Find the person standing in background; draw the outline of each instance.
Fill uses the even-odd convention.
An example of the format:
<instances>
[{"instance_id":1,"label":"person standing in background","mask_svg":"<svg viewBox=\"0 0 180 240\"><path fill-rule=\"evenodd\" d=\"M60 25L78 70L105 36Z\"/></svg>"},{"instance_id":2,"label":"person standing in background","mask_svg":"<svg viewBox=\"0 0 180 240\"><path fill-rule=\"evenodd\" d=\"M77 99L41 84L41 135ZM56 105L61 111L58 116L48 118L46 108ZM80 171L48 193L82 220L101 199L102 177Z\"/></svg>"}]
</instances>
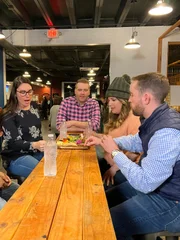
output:
<instances>
[{"instance_id":1,"label":"person standing in background","mask_svg":"<svg viewBox=\"0 0 180 240\"><path fill-rule=\"evenodd\" d=\"M41 105L42 111L42 118L43 120L47 120L48 118L48 111L47 113L48 109L48 101L46 96L43 96L42 107Z\"/></svg>"},{"instance_id":2,"label":"person standing in background","mask_svg":"<svg viewBox=\"0 0 180 240\"><path fill-rule=\"evenodd\" d=\"M1 153L4 167L8 170L13 174L25 177L27 177L39 162L43 156L45 142L42 138L41 129L41 123L39 114L38 110L31 105L31 101L33 93L32 85L29 79L19 76L13 82L9 100L5 107L0 115L0 127L3 132L3 136L2 151Z\"/></svg>"},{"instance_id":3,"label":"person standing in background","mask_svg":"<svg viewBox=\"0 0 180 240\"><path fill-rule=\"evenodd\" d=\"M49 116L50 124L51 132L55 134L56 136L57 138L59 134L59 132L56 127L56 122L57 116L59 109L60 103L61 105L62 98L57 96L56 96L53 101L54 105L51 107L50 112L50 118Z\"/></svg>"},{"instance_id":4,"label":"person standing in background","mask_svg":"<svg viewBox=\"0 0 180 240\"><path fill-rule=\"evenodd\" d=\"M87 80L83 78L77 81L75 88L75 96L72 96L64 99L61 104L59 108L59 109L56 122L56 126L59 131L60 127L60 126L63 121L66 121L67 129L69 131L83 131L87 128L88 124L88 120L89 122L90 120L92 129L95 131L99 130L100 126L100 110L99 105L97 101L91 98L89 98L90 92L90 88L88 80Z\"/></svg>"}]
</instances>

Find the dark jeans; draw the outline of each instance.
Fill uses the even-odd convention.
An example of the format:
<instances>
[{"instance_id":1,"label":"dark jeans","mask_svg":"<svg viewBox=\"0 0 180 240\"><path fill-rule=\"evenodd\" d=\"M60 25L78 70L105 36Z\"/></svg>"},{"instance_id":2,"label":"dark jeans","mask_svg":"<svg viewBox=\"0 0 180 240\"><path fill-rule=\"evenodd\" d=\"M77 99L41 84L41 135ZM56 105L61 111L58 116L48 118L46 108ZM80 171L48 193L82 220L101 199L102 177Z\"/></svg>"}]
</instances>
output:
<instances>
[{"instance_id":1,"label":"dark jeans","mask_svg":"<svg viewBox=\"0 0 180 240\"><path fill-rule=\"evenodd\" d=\"M108 202L114 227L116 234L118 240L131 240L133 235L152 233L161 231L178 232L180 231L180 202L167 199L154 192L147 194L142 193L136 190L126 181L126 182L112 188L106 192Z\"/></svg>"},{"instance_id":2,"label":"dark jeans","mask_svg":"<svg viewBox=\"0 0 180 240\"><path fill-rule=\"evenodd\" d=\"M6 201L8 201L10 198L18 188L19 186L19 185L13 182L12 182L10 186L2 189L0 191L0 208L1 210L4 205L5 205Z\"/></svg>"},{"instance_id":3,"label":"dark jeans","mask_svg":"<svg viewBox=\"0 0 180 240\"><path fill-rule=\"evenodd\" d=\"M105 190L107 190L112 187L120 184L126 181L127 181L127 180L123 174L122 174L120 170L118 171L117 171L114 177L114 185L111 185L111 184L108 186L105 185L104 188L105 186ZM104 173L111 167L107 162L105 159L99 159L98 161L101 174L102 178L103 177Z\"/></svg>"}]
</instances>

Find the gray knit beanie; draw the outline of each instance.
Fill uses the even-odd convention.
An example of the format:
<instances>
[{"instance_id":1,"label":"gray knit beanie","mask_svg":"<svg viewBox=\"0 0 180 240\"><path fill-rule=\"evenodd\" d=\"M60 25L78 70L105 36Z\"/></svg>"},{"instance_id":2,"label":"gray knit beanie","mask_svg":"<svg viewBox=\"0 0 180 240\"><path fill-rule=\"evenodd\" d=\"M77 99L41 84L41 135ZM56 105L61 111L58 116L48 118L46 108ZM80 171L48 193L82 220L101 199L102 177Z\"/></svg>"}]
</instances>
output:
<instances>
[{"instance_id":1,"label":"gray knit beanie","mask_svg":"<svg viewBox=\"0 0 180 240\"><path fill-rule=\"evenodd\" d=\"M109 97L114 97L122 99L128 100L130 95L130 91L129 91L131 79L130 78L127 74L125 74L121 77L116 77L113 81L109 86L106 92L106 98Z\"/></svg>"}]
</instances>

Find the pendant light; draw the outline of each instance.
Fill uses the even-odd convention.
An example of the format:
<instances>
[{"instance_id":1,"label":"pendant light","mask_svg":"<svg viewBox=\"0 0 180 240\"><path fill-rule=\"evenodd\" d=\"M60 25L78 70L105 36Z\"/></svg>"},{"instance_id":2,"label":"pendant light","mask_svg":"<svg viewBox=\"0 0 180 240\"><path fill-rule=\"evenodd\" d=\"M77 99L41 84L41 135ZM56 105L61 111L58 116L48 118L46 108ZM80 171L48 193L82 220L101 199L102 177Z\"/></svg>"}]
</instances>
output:
<instances>
[{"instance_id":1,"label":"pendant light","mask_svg":"<svg viewBox=\"0 0 180 240\"><path fill-rule=\"evenodd\" d=\"M140 45L137 41L136 43L135 36L137 36L138 33L137 32L134 27L132 30L132 36L128 43L125 44L124 48L129 49L135 49L140 48Z\"/></svg>"},{"instance_id":2,"label":"pendant light","mask_svg":"<svg viewBox=\"0 0 180 240\"><path fill-rule=\"evenodd\" d=\"M131 38L128 43L125 44L124 48L129 49L135 49L140 48L140 44L135 40L135 38L138 34L137 30L136 32L136 27L132 27L132 34ZM132 6L134 11L133 12L133 23L134 21L134 16L135 6L136 0L132 0L131 3L133 4ZM135 23L134 24L135 26Z\"/></svg>"},{"instance_id":3,"label":"pendant light","mask_svg":"<svg viewBox=\"0 0 180 240\"><path fill-rule=\"evenodd\" d=\"M26 49L25 47L22 52L19 53L19 55L20 57L27 58L31 57L31 55ZM24 47L25 45L25 29L24 31Z\"/></svg>"},{"instance_id":4,"label":"pendant light","mask_svg":"<svg viewBox=\"0 0 180 240\"><path fill-rule=\"evenodd\" d=\"M46 83L46 85L51 85L51 82L48 80Z\"/></svg>"},{"instance_id":5,"label":"pendant light","mask_svg":"<svg viewBox=\"0 0 180 240\"><path fill-rule=\"evenodd\" d=\"M1 28L0 30L0 39L5 39L5 35L3 34Z\"/></svg>"},{"instance_id":6,"label":"pendant light","mask_svg":"<svg viewBox=\"0 0 180 240\"><path fill-rule=\"evenodd\" d=\"M23 75L23 77L30 77L32 76L28 73L30 72L25 71Z\"/></svg>"},{"instance_id":7,"label":"pendant light","mask_svg":"<svg viewBox=\"0 0 180 240\"><path fill-rule=\"evenodd\" d=\"M174 10L173 9L169 4L165 3L165 1L163 0L159 0L155 6L151 9L150 9L148 13L151 15L158 16L165 15L170 13Z\"/></svg>"},{"instance_id":8,"label":"pendant light","mask_svg":"<svg viewBox=\"0 0 180 240\"><path fill-rule=\"evenodd\" d=\"M89 73L88 72L87 76L95 76L96 74L92 68Z\"/></svg>"},{"instance_id":9,"label":"pendant light","mask_svg":"<svg viewBox=\"0 0 180 240\"><path fill-rule=\"evenodd\" d=\"M31 54L25 49L23 49L23 51L19 53L19 56L26 58L32 57L31 56Z\"/></svg>"},{"instance_id":10,"label":"pendant light","mask_svg":"<svg viewBox=\"0 0 180 240\"><path fill-rule=\"evenodd\" d=\"M36 82L42 82L42 80L39 76L36 80Z\"/></svg>"}]
</instances>

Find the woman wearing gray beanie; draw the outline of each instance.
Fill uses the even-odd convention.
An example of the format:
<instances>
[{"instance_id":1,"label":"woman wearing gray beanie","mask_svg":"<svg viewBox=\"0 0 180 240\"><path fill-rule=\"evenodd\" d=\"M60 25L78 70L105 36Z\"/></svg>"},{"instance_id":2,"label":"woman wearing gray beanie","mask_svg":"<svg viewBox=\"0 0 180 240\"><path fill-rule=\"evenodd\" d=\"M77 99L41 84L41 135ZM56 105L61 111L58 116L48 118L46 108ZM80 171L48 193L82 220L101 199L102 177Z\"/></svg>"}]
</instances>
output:
<instances>
[{"instance_id":1,"label":"woman wearing gray beanie","mask_svg":"<svg viewBox=\"0 0 180 240\"><path fill-rule=\"evenodd\" d=\"M110 135L114 138L116 137L125 136L131 134L136 134L140 125L139 117L134 116L131 110L130 105L128 101L130 94L130 78L128 75L124 75L121 77L116 77L113 81L109 86L106 92L106 98L108 98L108 104L110 109L109 118L108 122L104 126L104 133ZM100 169L103 176L104 183L105 181L108 187L109 183L114 184L114 175L115 177L115 182L119 183L118 182L123 180L123 175L119 171L120 175L115 173L119 170L115 164L111 167L107 164L105 160L99 160ZM137 157L137 155L128 152L127 154L129 158L130 158L134 161ZM93 134L97 137L101 137L103 135L97 134ZM106 153L104 156L105 159L109 157Z\"/></svg>"}]
</instances>

